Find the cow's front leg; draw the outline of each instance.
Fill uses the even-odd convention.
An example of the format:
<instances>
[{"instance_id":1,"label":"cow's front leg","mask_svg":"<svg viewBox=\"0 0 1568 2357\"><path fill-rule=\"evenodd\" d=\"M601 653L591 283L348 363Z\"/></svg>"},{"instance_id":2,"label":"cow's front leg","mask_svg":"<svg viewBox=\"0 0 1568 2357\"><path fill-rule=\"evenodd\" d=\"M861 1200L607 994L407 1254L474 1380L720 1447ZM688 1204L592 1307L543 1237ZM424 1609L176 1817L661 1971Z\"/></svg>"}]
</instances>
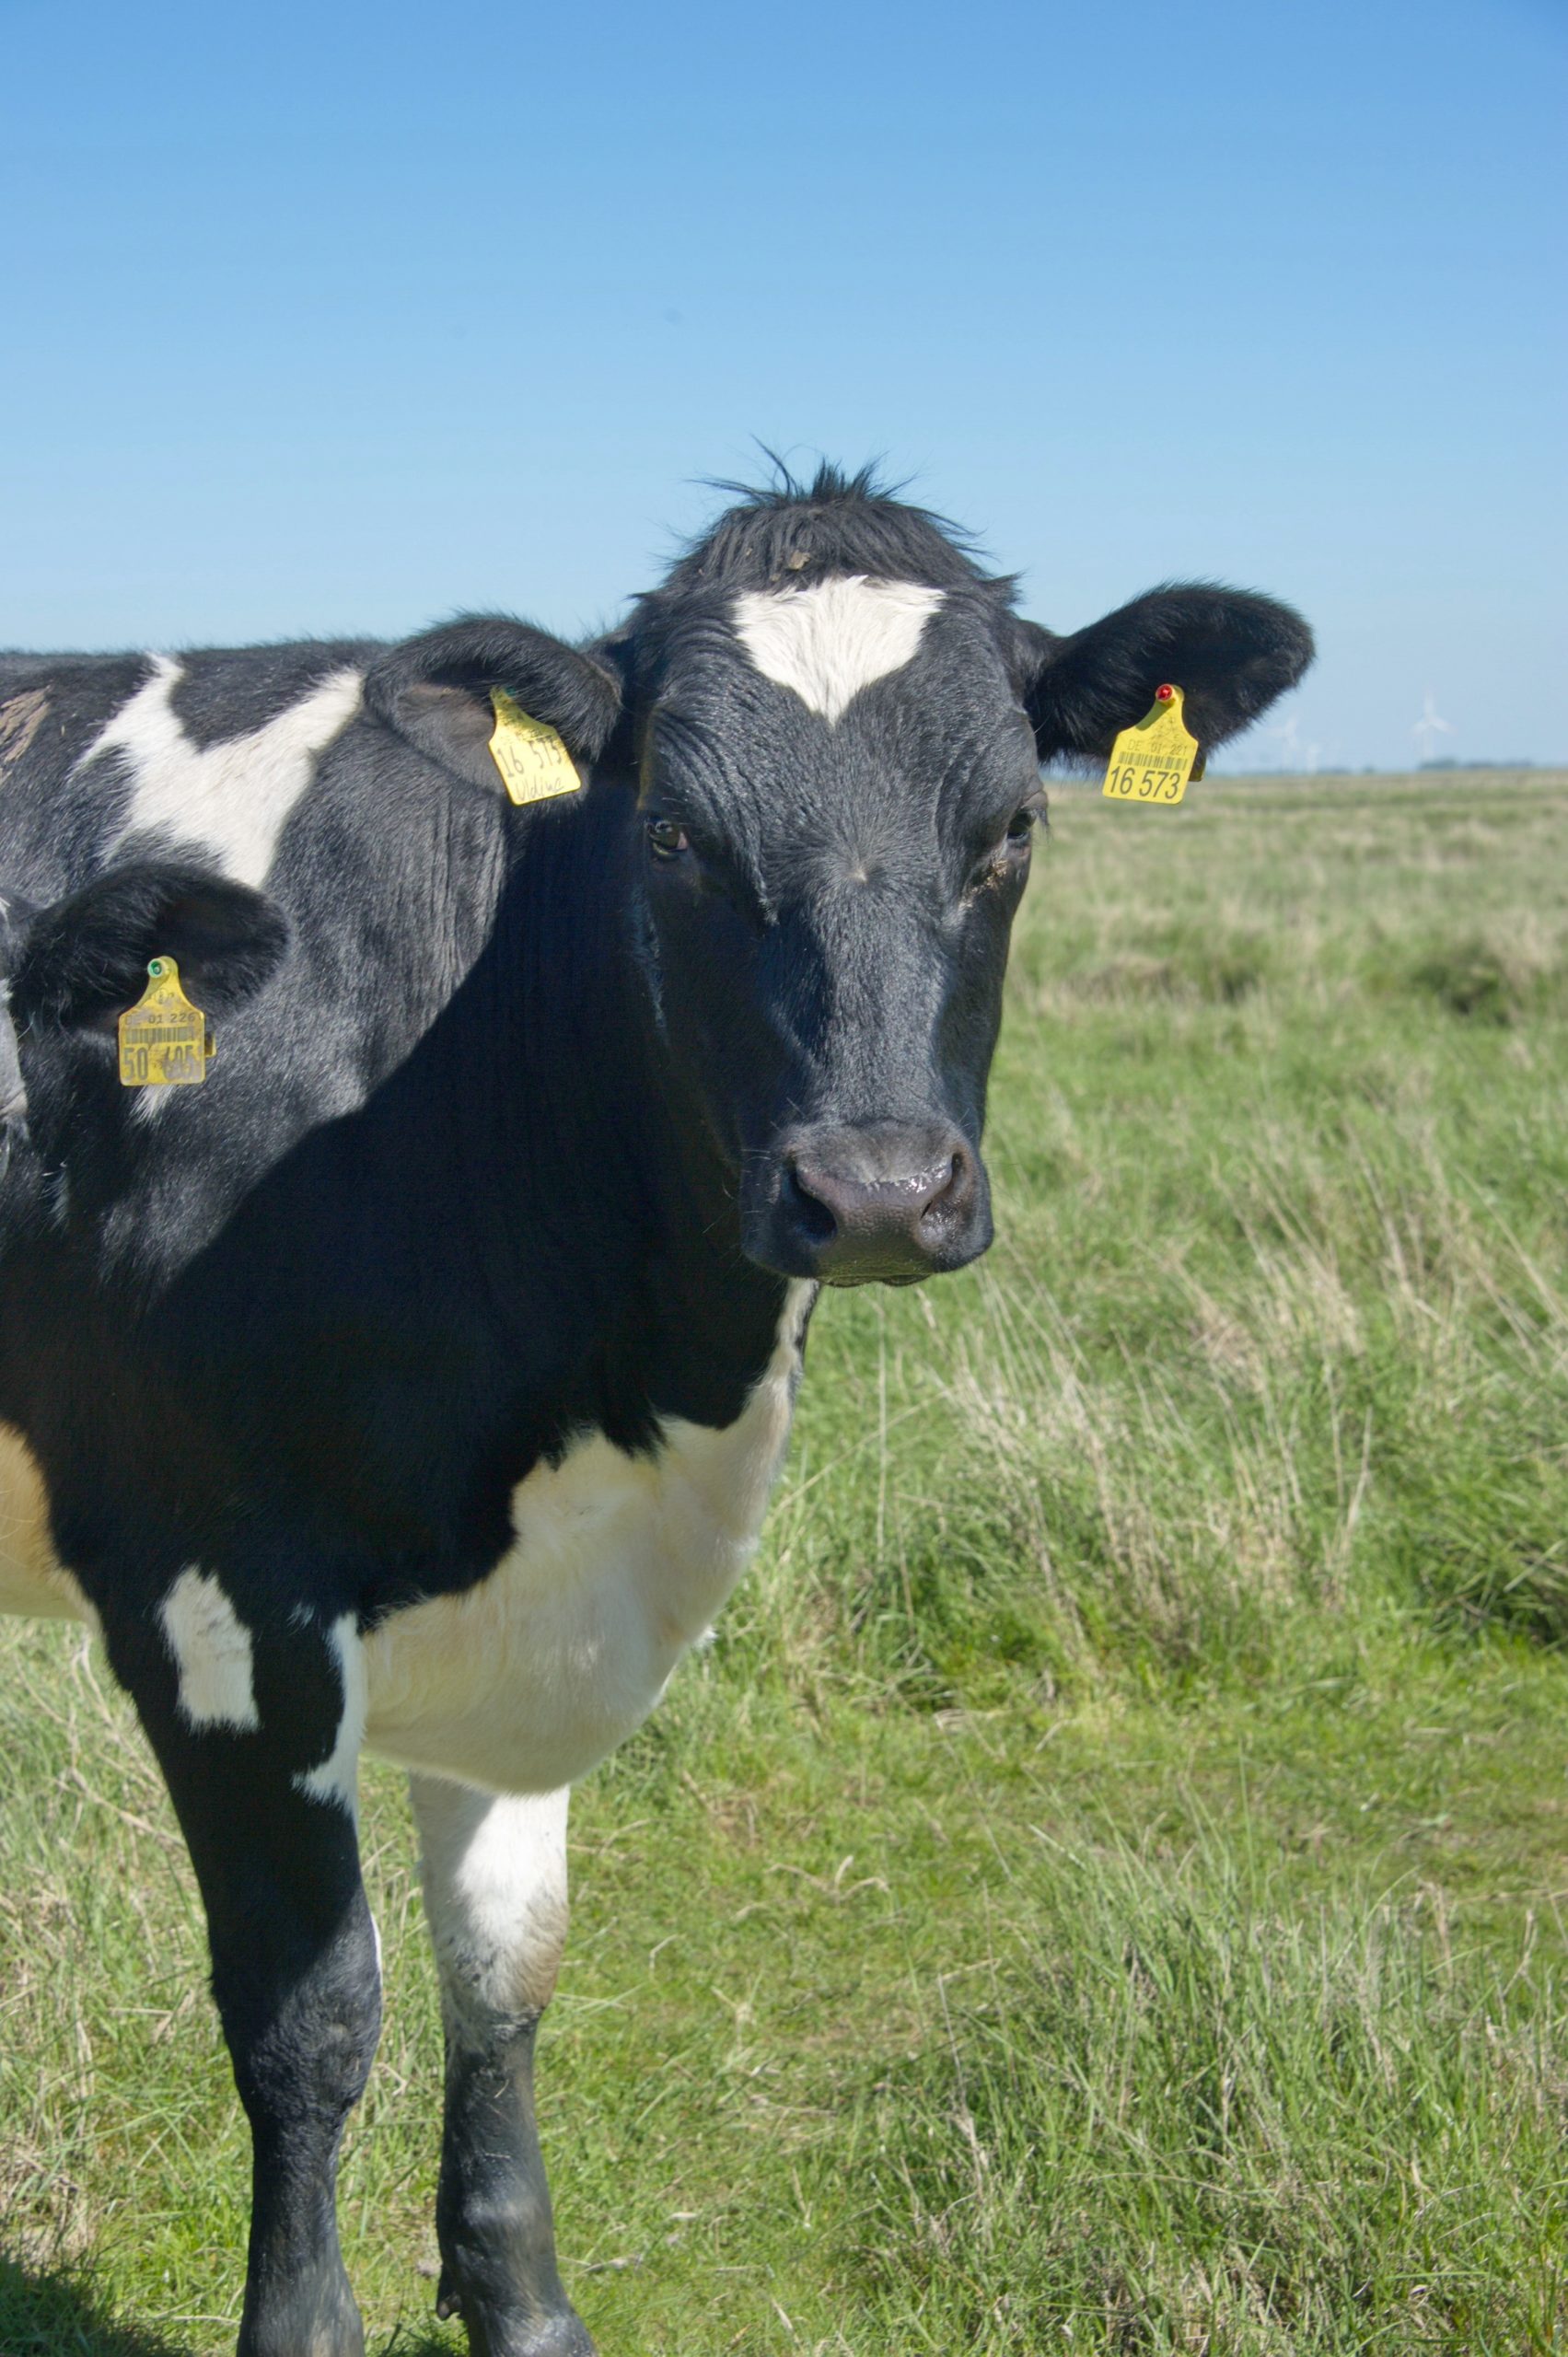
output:
<instances>
[{"instance_id":1,"label":"cow's front leg","mask_svg":"<svg viewBox=\"0 0 1568 2357\"><path fill-rule=\"evenodd\" d=\"M184 1573L165 1601L154 1638L106 1630L116 1669L132 1689L164 1771L195 1868L207 1914L214 1991L253 2140L252 2212L238 2357L364 2357L363 2328L339 2252L334 2182L343 2129L368 2075L380 2025L380 1979L375 1931L361 1883L354 1799L358 1737L357 1643L349 1621L331 1631L292 1623L270 1638L246 1627L215 1582Z\"/></svg>"},{"instance_id":2,"label":"cow's front leg","mask_svg":"<svg viewBox=\"0 0 1568 2357\"><path fill-rule=\"evenodd\" d=\"M442 2315L462 2314L473 2357L592 2357L592 2343L567 2300L557 2270L551 2204L534 2118L532 2071L538 2022L553 1989L566 1933L566 1791L541 1797L494 1798L443 1780L414 1776L410 1790L421 1830L425 1898L441 1981L447 2059L445 2126L436 2219L443 2265L438 2302Z\"/></svg>"}]
</instances>

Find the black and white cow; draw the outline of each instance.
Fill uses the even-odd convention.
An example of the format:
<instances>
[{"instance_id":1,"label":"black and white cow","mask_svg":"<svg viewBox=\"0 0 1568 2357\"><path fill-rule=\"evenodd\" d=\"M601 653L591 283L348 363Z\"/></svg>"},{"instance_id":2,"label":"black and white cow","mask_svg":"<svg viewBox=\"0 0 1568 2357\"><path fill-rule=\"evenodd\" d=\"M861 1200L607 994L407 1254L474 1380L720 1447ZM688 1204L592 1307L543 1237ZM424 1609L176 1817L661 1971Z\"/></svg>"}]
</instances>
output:
<instances>
[{"instance_id":1,"label":"black and white cow","mask_svg":"<svg viewBox=\"0 0 1568 2357\"><path fill-rule=\"evenodd\" d=\"M509 619L465 620L400 644L308 644L177 656L0 657L0 863L9 1021L0 1074L10 1159L0 1190L0 1608L79 1616L96 1626L166 1773L206 1903L215 1996L254 2140L253 2213L240 2351L248 2357L347 2357L364 2345L333 2224L335 2156L378 2035L378 1945L359 1878L354 1780L364 1747L408 1767L444 1994L447 2057L438 2299L487 2357L589 2350L560 2281L530 2096L533 2044L566 1929L566 1792L644 1717L744 1570L783 1452L817 1284L910 1281L972 1260L992 1235L980 1136L1010 925L1028 869L1042 760L1102 753L1169 678L1205 746L1249 723L1304 669L1311 638L1287 608L1210 586L1162 588L1067 638L1016 618L1011 594L929 516L828 470L735 506L610 638L578 650ZM202 1087L122 1088L113 1033L156 956L173 957L218 1046ZM496 689L561 734L582 784L524 811L503 799L488 746Z\"/></svg>"}]
</instances>

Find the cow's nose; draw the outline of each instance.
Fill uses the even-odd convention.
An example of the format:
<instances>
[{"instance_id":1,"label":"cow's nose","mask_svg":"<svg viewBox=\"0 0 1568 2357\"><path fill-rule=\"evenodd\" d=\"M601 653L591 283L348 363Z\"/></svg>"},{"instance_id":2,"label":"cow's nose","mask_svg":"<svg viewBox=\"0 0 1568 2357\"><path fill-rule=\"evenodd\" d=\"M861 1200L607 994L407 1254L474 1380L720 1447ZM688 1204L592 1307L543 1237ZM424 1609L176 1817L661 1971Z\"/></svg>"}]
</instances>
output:
<instances>
[{"instance_id":1,"label":"cow's nose","mask_svg":"<svg viewBox=\"0 0 1568 2357\"><path fill-rule=\"evenodd\" d=\"M776 1217L780 1242L792 1264L831 1283L906 1281L959 1266L991 1240L983 1179L977 1155L962 1134L949 1123L912 1126L880 1123L818 1129L802 1133L784 1148Z\"/></svg>"}]
</instances>

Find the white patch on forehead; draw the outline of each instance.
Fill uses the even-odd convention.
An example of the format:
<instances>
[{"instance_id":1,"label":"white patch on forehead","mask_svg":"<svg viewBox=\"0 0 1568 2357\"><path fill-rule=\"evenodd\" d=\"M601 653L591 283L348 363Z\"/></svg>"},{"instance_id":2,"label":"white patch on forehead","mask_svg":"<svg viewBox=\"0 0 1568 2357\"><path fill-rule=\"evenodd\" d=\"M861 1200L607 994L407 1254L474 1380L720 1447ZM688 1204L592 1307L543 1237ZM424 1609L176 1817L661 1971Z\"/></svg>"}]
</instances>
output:
<instances>
[{"instance_id":1,"label":"white patch on forehead","mask_svg":"<svg viewBox=\"0 0 1568 2357\"><path fill-rule=\"evenodd\" d=\"M253 1692L251 1637L216 1578L190 1566L178 1576L159 1608L165 1635L179 1673L178 1704L181 1714L192 1727L226 1726L238 1731L254 1731L261 1724Z\"/></svg>"},{"instance_id":2,"label":"white patch on forehead","mask_svg":"<svg viewBox=\"0 0 1568 2357\"><path fill-rule=\"evenodd\" d=\"M648 1716L682 1654L704 1633L751 1558L791 1424L805 1317L817 1288L801 1281L789 1287L772 1357L734 1423L719 1429L668 1419L656 1455L631 1457L597 1432L578 1439L558 1466L541 1462L513 1492L514 1547L486 1578L463 1593L431 1598L392 1614L366 1639L369 1685L368 1747L406 1766L496 1793L546 1794L575 1782Z\"/></svg>"},{"instance_id":3,"label":"white patch on forehead","mask_svg":"<svg viewBox=\"0 0 1568 2357\"><path fill-rule=\"evenodd\" d=\"M365 1735L366 1713L366 1680L365 1651L353 1613L339 1617L327 1635L337 1662L344 1705L332 1751L317 1768L295 1777L296 1787L308 1797L336 1804L354 1817L357 1809L357 1767Z\"/></svg>"},{"instance_id":4,"label":"white patch on forehead","mask_svg":"<svg viewBox=\"0 0 1568 2357\"><path fill-rule=\"evenodd\" d=\"M199 842L235 879L260 888L273 861L282 829L310 780L315 759L360 708L361 674L348 669L330 673L308 696L250 734L197 748L186 735L173 708L172 694L182 674L175 659L157 655L147 680L110 721L78 762L77 769L109 752L120 752L132 776L131 809L110 853L130 834L157 829L185 841Z\"/></svg>"},{"instance_id":5,"label":"white patch on forehead","mask_svg":"<svg viewBox=\"0 0 1568 2357\"><path fill-rule=\"evenodd\" d=\"M740 594L736 599L733 618L736 630L758 670L793 691L811 709L834 724L859 691L907 664L916 653L927 621L943 602L943 591L907 582L879 580L858 576L834 577L805 587Z\"/></svg>"}]
</instances>

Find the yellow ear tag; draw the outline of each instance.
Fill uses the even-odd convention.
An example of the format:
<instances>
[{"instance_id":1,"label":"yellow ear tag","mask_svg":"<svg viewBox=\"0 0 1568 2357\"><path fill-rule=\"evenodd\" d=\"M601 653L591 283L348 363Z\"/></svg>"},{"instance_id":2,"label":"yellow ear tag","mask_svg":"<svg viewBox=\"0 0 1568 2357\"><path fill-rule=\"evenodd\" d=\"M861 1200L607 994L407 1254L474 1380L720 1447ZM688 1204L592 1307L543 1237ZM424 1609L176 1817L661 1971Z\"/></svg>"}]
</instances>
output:
<instances>
[{"instance_id":1,"label":"yellow ear tag","mask_svg":"<svg viewBox=\"0 0 1568 2357\"><path fill-rule=\"evenodd\" d=\"M553 728L528 714L505 691L493 690L491 699L495 714L495 726L488 746L512 803L522 806L578 789L582 780L560 736Z\"/></svg>"},{"instance_id":2,"label":"yellow ear tag","mask_svg":"<svg viewBox=\"0 0 1568 2357\"><path fill-rule=\"evenodd\" d=\"M177 962L170 957L157 957L148 963L148 984L139 1004L121 1016L118 1024L119 1074L122 1085L131 1087L198 1085L203 1081L215 1047L203 1014L188 1000L180 984Z\"/></svg>"},{"instance_id":3,"label":"yellow ear tag","mask_svg":"<svg viewBox=\"0 0 1568 2357\"><path fill-rule=\"evenodd\" d=\"M1189 780L1202 777L1203 765L1197 742L1186 726L1183 715L1183 691L1178 686L1162 684L1149 711L1140 721L1119 734L1114 742L1102 790L1105 798L1171 805L1181 801Z\"/></svg>"}]
</instances>

